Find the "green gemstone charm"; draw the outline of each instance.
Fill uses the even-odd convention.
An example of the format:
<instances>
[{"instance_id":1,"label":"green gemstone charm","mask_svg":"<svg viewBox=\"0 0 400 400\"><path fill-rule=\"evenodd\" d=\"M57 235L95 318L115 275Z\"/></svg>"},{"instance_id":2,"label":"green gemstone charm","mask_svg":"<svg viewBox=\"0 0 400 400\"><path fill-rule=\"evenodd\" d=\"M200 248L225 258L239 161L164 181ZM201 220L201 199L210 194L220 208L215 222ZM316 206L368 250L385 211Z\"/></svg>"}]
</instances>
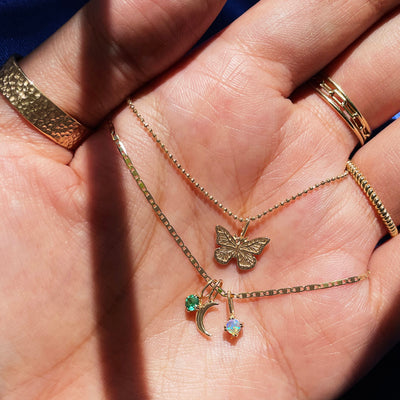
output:
<instances>
[{"instance_id":1,"label":"green gemstone charm","mask_svg":"<svg viewBox=\"0 0 400 400\"><path fill-rule=\"evenodd\" d=\"M189 295L185 300L185 304L186 310L190 312L198 309L199 307L200 301L199 296L191 294L193 295Z\"/></svg>"}]
</instances>

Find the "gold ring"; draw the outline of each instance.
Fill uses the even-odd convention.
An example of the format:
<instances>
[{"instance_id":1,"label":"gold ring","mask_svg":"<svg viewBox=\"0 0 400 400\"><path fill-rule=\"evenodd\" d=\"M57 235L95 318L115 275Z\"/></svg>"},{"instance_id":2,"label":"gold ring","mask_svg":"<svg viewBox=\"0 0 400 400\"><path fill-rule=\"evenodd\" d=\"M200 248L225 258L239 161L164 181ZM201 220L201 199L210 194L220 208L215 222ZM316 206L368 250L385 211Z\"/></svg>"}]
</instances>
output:
<instances>
[{"instance_id":1,"label":"gold ring","mask_svg":"<svg viewBox=\"0 0 400 400\"><path fill-rule=\"evenodd\" d=\"M312 86L317 92L323 100L333 107L334 110L340 115L357 137L362 146L372 133L369 125L366 120L350 99L347 96L339 85L330 78L317 75L310 80Z\"/></svg>"},{"instance_id":2,"label":"gold ring","mask_svg":"<svg viewBox=\"0 0 400 400\"><path fill-rule=\"evenodd\" d=\"M0 91L9 102L16 110L23 117L37 129L47 137L55 142L59 145L70 150L76 149L90 133L90 130L57 106L42 93L35 86L24 73L18 65L13 55L0 70Z\"/></svg>"},{"instance_id":3,"label":"gold ring","mask_svg":"<svg viewBox=\"0 0 400 400\"><path fill-rule=\"evenodd\" d=\"M390 215L384 206L372 187L353 162L349 160L346 164L346 169L351 175L367 196L367 197L376 210L378 214L381 218L387 228L392 238L398 234L398 230L396 226Z\"/></svg>"}]
</instances>

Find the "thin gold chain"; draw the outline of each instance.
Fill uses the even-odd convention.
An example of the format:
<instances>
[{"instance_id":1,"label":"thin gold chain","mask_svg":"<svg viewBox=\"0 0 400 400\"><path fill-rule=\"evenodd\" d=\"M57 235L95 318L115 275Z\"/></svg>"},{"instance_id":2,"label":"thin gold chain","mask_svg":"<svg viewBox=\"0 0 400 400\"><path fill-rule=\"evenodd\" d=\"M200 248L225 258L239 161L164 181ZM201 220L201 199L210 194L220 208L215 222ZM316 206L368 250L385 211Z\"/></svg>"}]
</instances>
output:
<instances>
[{"instance_id":1,"label":"thin gold chain","mask_svg":"<svg viewBox=\"0 0 400 400\"><path fill-rule=\"evenodd\" d=\"M116 133L112 122L110 122L110 133L125 163L138 186L155 213L185 255L196 270L205 281L209 283L213 280L192 254L160 208L138 173L126 151L125 147ZM361 281L369 277L369 270L366 274L349 277L339 280L322 283L310 284L284 288L236 293L229 293L234 298L239 299L243 299L267 297L279 295L298 293L308 291L320 290L354 283ZM218 287L219 294L224 297L228 297L228 293L221 287Z\"/></svg>"},{"instance_id":2,"label":"thin gold chain","mask_svg":"<svg viewBox=\"0 0 400 400\"><path fill-rule=\"evenodd\" d=\"M253 221L258 220L281 207L293 202L304 195L326 184L339 181L348 175L348 170L339 175L323 180L292 196L287 198L264 211L254 216L245 217L239 216L233 212L227 207L216 199L214 195L210 194L182 165L170 151L153 130L138 111L130 98L127 100L129 107L160 148L165 154L175 168L182 173L184 177L212 203L222 211L235 220L242 222L248 220Z\"/></svg>"}]
</instances>

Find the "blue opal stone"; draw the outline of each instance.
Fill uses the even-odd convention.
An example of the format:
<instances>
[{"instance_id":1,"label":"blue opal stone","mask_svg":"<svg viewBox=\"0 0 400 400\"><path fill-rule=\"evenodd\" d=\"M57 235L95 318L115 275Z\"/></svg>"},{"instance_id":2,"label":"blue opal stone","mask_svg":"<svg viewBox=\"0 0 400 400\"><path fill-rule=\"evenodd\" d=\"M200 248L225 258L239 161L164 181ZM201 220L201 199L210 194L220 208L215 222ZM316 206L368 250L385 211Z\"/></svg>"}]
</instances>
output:
<instances>
[{"instance_id":1,"label":"blue opal stone","mask_svg":"<svg viewBox=\"0 0 400 400\"><path fill-rule=\"evenodd\" d=\"M227 321L225 328L225 330L233 336L237 337L242 327L238 319L232 318Z\"/></svg>"}]
</instances>

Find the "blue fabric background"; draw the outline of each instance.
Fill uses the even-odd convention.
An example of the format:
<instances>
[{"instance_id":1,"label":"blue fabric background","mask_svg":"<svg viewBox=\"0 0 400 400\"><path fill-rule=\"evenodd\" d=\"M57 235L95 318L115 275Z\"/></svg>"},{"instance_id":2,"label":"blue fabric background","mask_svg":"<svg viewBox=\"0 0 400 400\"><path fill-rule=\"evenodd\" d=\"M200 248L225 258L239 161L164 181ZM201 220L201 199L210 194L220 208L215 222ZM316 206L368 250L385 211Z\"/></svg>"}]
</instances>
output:
<instances>
[{"instance_id":1,"label":"blue fabric background","mask_svg":"<svg viewBox=\"0 0 400 400\"><path fill-rule=\"evenodd\" d=\"M8 58L12 54L18 54L25 55L35 48L73 15L87 1L81 0L0 0L0 64L2 65Z\"/></svg>"},{"instance_id":2,"label":"blue fabric background","mask_svg":"<svg viewBox=\"0 0 400 400\"><path fill-rule=\"evenodd\" d=\"M85 0L0 0L0 66L6 61L10 55L15 54L25 55L35 48L67 20L83 5L88 1ZM400 375L400 344L388 354L371 373L339 399L344 400L357 400L362 398L370 400L379 399L396 400L400 398L398 393L397 382ZM229 0L221 13L204 37L205 39L218 31L235 19L249 7L257 2L257 0ZM271 400L275 397L271 395ZM400 117L400 113L396 116Z\"/></svg>"}]
</instances>

